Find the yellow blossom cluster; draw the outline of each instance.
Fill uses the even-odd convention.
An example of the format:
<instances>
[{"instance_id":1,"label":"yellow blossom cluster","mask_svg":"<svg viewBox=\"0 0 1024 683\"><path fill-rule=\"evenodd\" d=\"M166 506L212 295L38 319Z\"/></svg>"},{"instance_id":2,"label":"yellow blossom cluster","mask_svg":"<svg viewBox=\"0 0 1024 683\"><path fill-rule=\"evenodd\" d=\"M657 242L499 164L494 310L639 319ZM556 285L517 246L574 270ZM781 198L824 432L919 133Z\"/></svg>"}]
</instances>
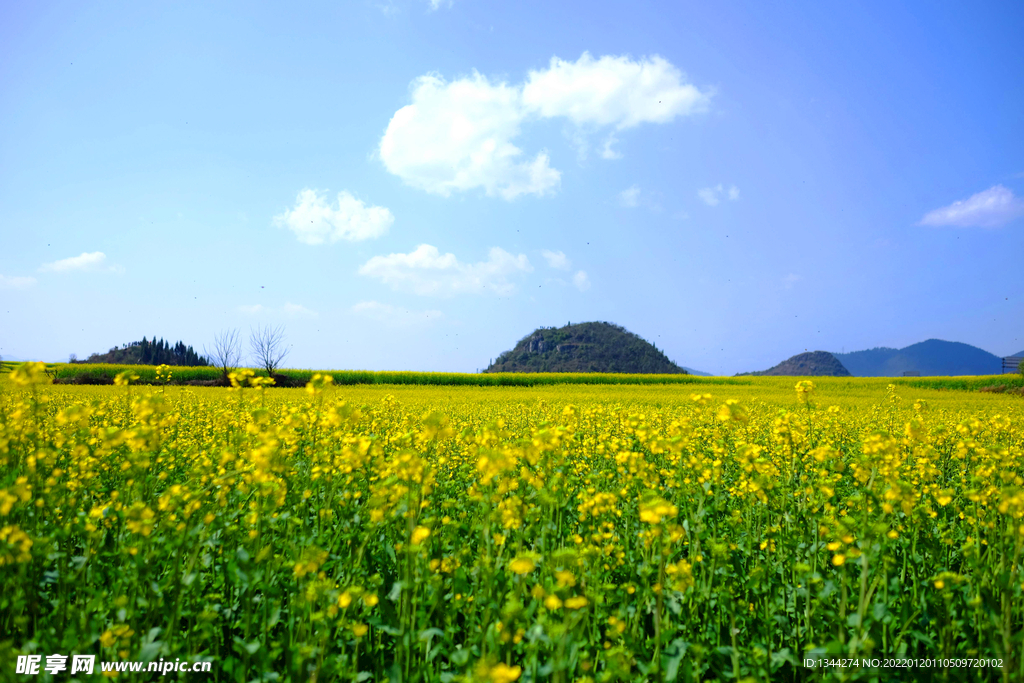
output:
<instances>
[{"instance_id":1,"label":"yellow blossom cluster","mask_svg":"<svg viewBox=\"0 0 1024 683\"><path fill-rule=\"evenodd\" d=\"M170 368L157 368L158 387L139 387L128 370L110 387L51 385L45 366L24 363L0 379L0 621L10 650L62 652L72 642L127 659L207 657L224 664L231 680L250 680L273 670L284 680L563 681L651 680L669 671L699 679L787 680L806 676L800 659L817 655L1000 658L1018 672L1024 608L1024 405L1017 396L929 390L872 379L694 378L694 386L340 387L318 372L304 390L274 388L245 368L231 373L229 389L168 386Z\"/></svg>"}]
</instances>

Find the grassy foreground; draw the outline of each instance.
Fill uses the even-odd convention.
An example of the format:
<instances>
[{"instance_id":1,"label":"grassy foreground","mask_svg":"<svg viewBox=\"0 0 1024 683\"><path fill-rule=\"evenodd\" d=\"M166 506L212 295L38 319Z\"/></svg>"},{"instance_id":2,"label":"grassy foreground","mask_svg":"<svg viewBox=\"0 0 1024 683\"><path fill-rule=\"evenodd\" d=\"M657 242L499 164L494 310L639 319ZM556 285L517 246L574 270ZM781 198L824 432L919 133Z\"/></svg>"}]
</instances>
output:
<instances>
[{"instance_id":1,"label":"grassy foreground","mask_svg":"<svg viewBox=\"0 0 1024 683\"><path fill-rule=\"evenodd\" d=\"M336 386L321 374L305 389L260 390L244 375L235 389L113 386L52 386L42 367L25 363L0 380L0 678L49 680L13 674L18 654L95 654L102 660L210 659L214 666L204 680L363 681L1021 680L1024 676L1024 402L1017 396L940 391L881 380L753 378L729 384L510 387ZM923 658L928 668L889 669L869 663L841 669L805 668L805 658ZM989 662L964 669L956 660Z\"/></svg>"}]
</instances>

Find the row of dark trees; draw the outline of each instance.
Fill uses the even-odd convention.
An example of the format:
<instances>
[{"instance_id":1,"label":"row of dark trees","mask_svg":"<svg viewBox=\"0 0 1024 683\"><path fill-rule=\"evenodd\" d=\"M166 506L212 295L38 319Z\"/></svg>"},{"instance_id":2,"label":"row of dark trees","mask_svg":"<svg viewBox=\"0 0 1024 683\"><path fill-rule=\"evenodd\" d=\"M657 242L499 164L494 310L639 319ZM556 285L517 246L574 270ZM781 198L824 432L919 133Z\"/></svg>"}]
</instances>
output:
<instances>
[{"instance_id":1,"label":"row of dark trees","mask_svg":"<svg viewBox=\"0 0 1024 683\"><path fill-rule=\"evenodd\" d=\"M230 329L216 335L212 348L201 355L180 341L172 345L161 338L150 340L145 337L141 340L113 348L103 354L92 354L83 362L90 363L195 366L214 366L220 368L226 381L229 374L241 365L243 357L241 336L238 329ZM249 344L250 356L255 366L264 369L271 378L276 375L281 363L291 349L286 345L283 326L272 326L266 325L250 330ZM69 358L72 363L81 362L73 355Z\"/></svg>"},{"instance_id":2,"label":"row of dark trees","mask_svg":"<svg viewBox=\"0 0 1024 683\"><path fill-rule=\"evenodd\" d=\"M114 348L103 354L91 354L85 362L91 363L138 364L146 365L207 366L211 363L207 357L196 352L191 346L179 341L173 345L161 338L150 340L145 337L140 341L136 341ZM70 362L78 362L73 355Z\"/></svg>"}]
</instances>

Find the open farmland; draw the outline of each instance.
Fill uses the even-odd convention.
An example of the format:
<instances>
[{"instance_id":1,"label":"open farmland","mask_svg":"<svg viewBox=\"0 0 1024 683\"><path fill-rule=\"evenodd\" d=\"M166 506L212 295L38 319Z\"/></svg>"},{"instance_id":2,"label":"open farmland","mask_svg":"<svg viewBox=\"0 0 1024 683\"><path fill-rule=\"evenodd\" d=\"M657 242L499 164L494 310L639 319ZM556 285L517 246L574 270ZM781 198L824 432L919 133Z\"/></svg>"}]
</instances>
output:
<instances>
[{"instance_id":1,"label":"open farmland","mask_svg":"<svg viewBox=\"0 0 1024 683\"><path fill-rule=\"evenodd\" d=\"M691 384L498 386L337 386L316 374L305 389L264 389L251 373L238 375L236 389L130 386L52 386L41 366L26 364L0 379L0 662L28 654L90 653L105 661L203 658L214 664L204 680L366 681L903 680L1021 680L1024 676L1024 400L1017 396L937 390L873 379L744 378L743 382L706 379ZM877 658L881 666L805 667L804 659ZM885 661L918 659L913 669L885 668Z\"/></svg>"}]
</instances>

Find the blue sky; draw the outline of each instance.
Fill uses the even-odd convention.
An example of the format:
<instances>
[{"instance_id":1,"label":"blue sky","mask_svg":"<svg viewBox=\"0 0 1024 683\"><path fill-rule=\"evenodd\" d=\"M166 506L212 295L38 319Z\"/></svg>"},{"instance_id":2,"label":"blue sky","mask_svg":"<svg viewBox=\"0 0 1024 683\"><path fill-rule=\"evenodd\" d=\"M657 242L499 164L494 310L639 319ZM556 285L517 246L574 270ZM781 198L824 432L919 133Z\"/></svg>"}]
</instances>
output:
<instances>
[{"instance_id":1,"label":"blue sky","mask_svg":"<svg viewBox=\"0 0 1024 683\"><path fill-rule=\"evenodd\" d=\"M223 329L284 324L294 367L476 371L536 327L596 320L613 321L655 343L679 364L721 374L763 369L804 350L848 351L937 339L966 342L1004 356L1024 347L1024 4L1008 3L629 3L360 1L255 7L250 3L7 3L0 28L0 356L62 360L153 335L203 348Z\"/></svg>"}]
</instances>

